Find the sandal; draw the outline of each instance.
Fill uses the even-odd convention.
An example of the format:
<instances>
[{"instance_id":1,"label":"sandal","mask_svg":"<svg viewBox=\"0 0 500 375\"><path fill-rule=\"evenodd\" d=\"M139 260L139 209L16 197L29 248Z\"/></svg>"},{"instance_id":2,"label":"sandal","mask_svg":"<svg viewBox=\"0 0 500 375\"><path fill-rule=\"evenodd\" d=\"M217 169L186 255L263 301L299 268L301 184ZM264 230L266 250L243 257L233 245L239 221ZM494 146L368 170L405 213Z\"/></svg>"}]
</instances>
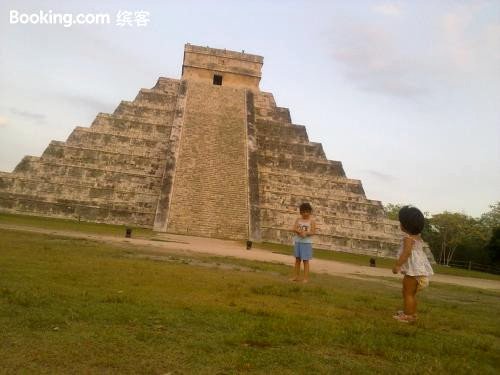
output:
<instances>
[{"instance_id":1,"label":"sandal","mask_svg":"<svg viewBox=\"0 0 500 375\"><path fill-rule=\"evenodd\" d=\"M399 315L394 315L393 318L398 321L402 323L412 323L416 321L416 317L412 315L407 315L403 313Z\"/></svg>"}]
</instances>

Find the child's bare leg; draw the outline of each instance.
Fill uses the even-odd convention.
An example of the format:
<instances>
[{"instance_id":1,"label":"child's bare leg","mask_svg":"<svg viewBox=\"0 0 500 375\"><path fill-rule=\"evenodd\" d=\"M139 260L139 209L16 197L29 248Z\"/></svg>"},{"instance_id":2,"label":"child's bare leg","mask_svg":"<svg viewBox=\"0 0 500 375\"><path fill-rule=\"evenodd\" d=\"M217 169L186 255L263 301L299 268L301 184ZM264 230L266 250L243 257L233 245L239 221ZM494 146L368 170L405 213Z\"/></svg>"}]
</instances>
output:
<instances>
[{"instance_id":1,"label":"child's bare leg","mask_svg":"<svg viewBox=\"0 0 500 375\"><path fill-rule=\"evenodd\" d=\"M409 276L404 276L403 281L403 288L404 310L405 315L412 315L412 316L416 314L416 300L417 282L416 278Z\"/></svg>"},{"instance_id":2,"label":"child's bare leg","mask_svg":"<svg viewBox=\"0 0 500 375\"><path fill-rule=\"evenodd\" d=\"M301 259L299 258L295 258L294 274L293 281L297 281L299 280L300 272Z\"/></svg>"},{"instance_id":3,"label":"child's bare leg","mask_svg":"<svg viewBox=\"0 0 500 375\"><path fill-rule=\"evenodd\" d=\"M303 261L304 265L304 280L302 281L306 282L308 281L309 271L309 260L305 260Z\"/></svg>"}]
</instances>

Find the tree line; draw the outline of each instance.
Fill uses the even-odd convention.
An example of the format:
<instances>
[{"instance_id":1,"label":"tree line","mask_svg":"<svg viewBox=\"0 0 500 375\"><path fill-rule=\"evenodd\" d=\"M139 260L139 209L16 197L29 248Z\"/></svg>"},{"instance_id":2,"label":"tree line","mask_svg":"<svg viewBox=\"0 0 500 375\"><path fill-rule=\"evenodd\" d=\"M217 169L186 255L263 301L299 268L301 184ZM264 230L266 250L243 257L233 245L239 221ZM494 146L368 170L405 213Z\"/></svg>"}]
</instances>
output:
<instances>
[{"instance_id":1,"label":"tree line","mask_svg":"<svg viewBox=\"0 0 500 375\"><path fill-rule=\"evenodd\" d=\"M484 265L500 266L500 201L490 205L490 210L475 218L464 213L460 213L445 211L441 213L432 215L425 213L425 225L422 236L429 246L437 263L447 265L453 262L472 262ZM398 220L398 213L403 204L389 204L384 207L389 219Z\"/></svg>"}]
</instances>

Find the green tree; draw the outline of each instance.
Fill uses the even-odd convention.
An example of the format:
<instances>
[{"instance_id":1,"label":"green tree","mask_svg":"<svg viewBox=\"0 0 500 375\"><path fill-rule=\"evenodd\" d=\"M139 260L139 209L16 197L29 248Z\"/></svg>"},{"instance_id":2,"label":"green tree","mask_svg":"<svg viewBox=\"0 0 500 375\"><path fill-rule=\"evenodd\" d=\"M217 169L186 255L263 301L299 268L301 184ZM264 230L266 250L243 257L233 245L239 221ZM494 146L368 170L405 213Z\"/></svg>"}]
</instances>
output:
<instances>
[{"instance_id":1,"label":"green tree","mask_svg":"<svg viewBox=\"0 0 500 375\"><path fill-rule=\"evenodd\" d=\"M489 237L489 229L479 220L461 213L445 212L435 215L429 220L430 224L430 238L424 238L428 241L437 261L441 264L448 264L457 256L463 260L474 260L481 263L488 263L488 257L484 249Z\"/></svg>"},{"instance_id":2,"label":"green tree","mask_svg":"<svg viewBox=\"0 0 500 375\"><path fill-rule=\"evenodd\" d=\"M490 256L485 247L490 237L491 230L487 227L478 219L469 218L468 222L462 241L458 246L455 255L455 259L459 260L470 261L483 264L490 264L491 262Z\"/></svg>"},{"instance_id":3,"label":"green tree","mask_svg":"<svg viewBox=\"0 0 500 375\"><path fill-rule=\"evenodd\" d=\"M487 233L476 219L461 213L453 213L445 211L443 213L432 216L430 223L434 236L434 247L439 243L439 249L434 249L438 255L436 259L439 263L448 265L454 257L459 246L464 245L467 239L472 237L480 241L485 244L487 240Z\"/></svg>"},{"instance_id":4,"label":"green tree","mask_svg":"<svg viewBox=\"0 0 500 375\"><path fill-rule=\"evenodd\" d=\"M388 218L392 220L398 220L399 216L398 216L400 209L405 205L401 204L394 204L390 203L386 205L385 204L384 209Z\"/></svg>"},{"instance_id":5,"label":"green tree","mask_svg":"<svg viewBox=\"0 0 500 375\"><path fill-rule=\"evenodd\" d=\"M496 264L500 264L500 226L493 230L493 233L490 239L490 240L485 248L489 255L492 263Z\"/></svg>"},{"instance_id":6,"label":"green tree","mask_svg":"<svg viewBox=\"0 0 500 375\"><path fill-rule=\"evenodd\" d=\"M446 211L432 216L424 212L425 220L425 224L422 236L425 242L427 242L434 256L435 260L439 263L449 265L451 261L456 259L466 261L471 261L484 264L491 264L492 261L500 263L500 253L497 248L498 232L498 228L500 228L500 202L497 202L490 206L490 210L477 219L462 213L454 213ZM384 208L389 219L398 220L398 214L403 204L387 204Z\"/></svg>"},{"instance_id":7,"label":"green tree","mask_svg":"<svg viewBox=\"0 0 500 375\"><path fill-rule=\"evenodd\" d=\"M500 227L500 201L499 201L494 204L490 205L490 211L489 211L485 213L481 216L480 220L482 223L484 225L491 229L492 232L495 229Z\"/></svg>"}]
</instances>

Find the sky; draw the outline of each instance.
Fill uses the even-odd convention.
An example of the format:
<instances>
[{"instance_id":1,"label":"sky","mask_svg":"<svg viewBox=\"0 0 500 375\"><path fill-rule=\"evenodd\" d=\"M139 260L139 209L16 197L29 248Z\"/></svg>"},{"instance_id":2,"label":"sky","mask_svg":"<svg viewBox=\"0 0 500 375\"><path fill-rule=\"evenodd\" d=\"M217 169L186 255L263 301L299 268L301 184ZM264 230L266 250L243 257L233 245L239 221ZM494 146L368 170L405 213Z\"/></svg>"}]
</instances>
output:
<instances>
[{"instance_id":1,"label":"sky","mask_svg":"<svg viewBox=\"0 0 500 375\"><path fill-rule=\"evenodd\" d=\"M461 212L478 217L500 198L500 1L199 1L19 1L3 0L0 6L0 171L11 171L24 155L40 155L51 140L65 140L75 126L89 126L98 112L112 112L121 100L132 100L141 88L152 88L159 76L180 78L184 43L236 50L265 56L260 90L273 93L278 106L290 108L293 123L306 125L311 142L321 142L329 159L342 161L347 177L361 180L368 198L388 203L412 204L431 214L444 211ZM15 24L10 23L11 10L19 14L48 13L107 13L112 23L103 25ZM115 23L118 12L149 11L149 21L146 26L120 26Z\"/></svg>"}]
</instances>

